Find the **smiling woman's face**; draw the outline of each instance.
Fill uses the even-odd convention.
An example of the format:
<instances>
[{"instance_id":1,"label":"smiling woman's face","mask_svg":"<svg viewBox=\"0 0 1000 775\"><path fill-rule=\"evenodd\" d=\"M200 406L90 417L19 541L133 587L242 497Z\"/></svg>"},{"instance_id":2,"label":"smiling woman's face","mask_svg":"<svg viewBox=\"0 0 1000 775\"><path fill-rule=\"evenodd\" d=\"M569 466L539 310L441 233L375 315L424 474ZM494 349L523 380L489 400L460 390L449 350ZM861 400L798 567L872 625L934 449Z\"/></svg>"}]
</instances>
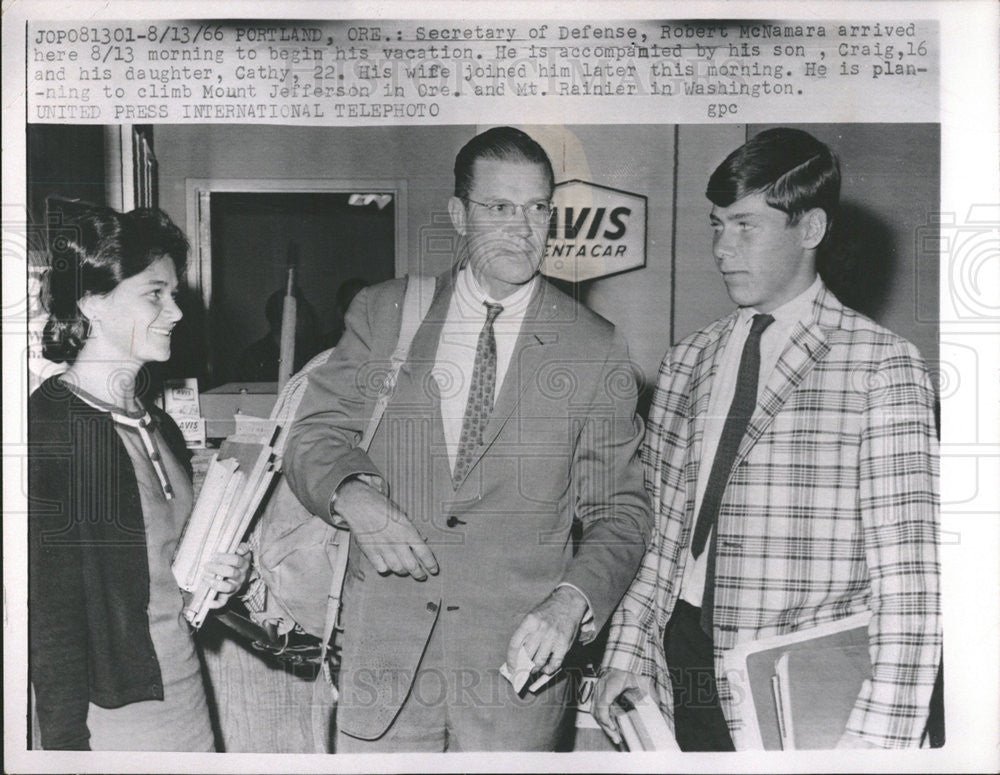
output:
<instances>
[{"instance_id":1,"label":"smiling woman's face","mask_svg":"<svg viewBox=\"0 0 1000 775\"><path fill-rule=\"evenodd\" d=\"M91 322L93 343L98 357L116 361L128 361L139 365L151 361L166 361L170 358L172 329L182 316L175 299L178 283L174 261L168 256L161 256L140 273L122 281L110 292L102 296L89 296L80 302L81 309Z\"/></svg>"}]
</instances>

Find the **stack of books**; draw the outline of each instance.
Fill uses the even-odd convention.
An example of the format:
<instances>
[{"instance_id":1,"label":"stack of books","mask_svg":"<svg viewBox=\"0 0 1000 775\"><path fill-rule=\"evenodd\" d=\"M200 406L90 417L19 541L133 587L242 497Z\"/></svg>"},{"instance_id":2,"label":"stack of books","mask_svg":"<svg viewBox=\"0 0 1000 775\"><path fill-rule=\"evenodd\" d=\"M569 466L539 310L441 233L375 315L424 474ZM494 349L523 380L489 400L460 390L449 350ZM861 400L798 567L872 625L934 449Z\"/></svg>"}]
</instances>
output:
<instances>
[{"instance_id":1,"label":"stack of books","mask_svg":"<svg viewBox=\"0 0 1000 775\"><path fill-rule=\"evenodd\" d=\"M641 693L635 690L626 690L615 701L621 713L615 718L628 751L680 751L673 733L668 726L654 699L648 693Z\"/></svg>"},{"instance_id":2,"label":"stack of books","mask_svg":"<svg viewBox=\"0 0 1000 775\"><path fill-rule=\"evenodd\" d=\"M835 747L845 729L864 680L872 675L867 628L858 628L816 639L808 646L792 647L784 651L774 662L771 680L782 750L813 749L831 749Z\"/></svg>"},{"instance_id":3,"label":"stack of books","mask_svg":"<svg viewBox=\"0 0 1000 775\"><path fill-rule=\"evenodd\" d=\"M274 421L254 419L254 423L245 423L238 433L226 440L210 461L202 488L177 547L172 564L172 571L180 589L192 593L182 613L194 629L200 628L212 606L216 595L205 575L205 567L216 553L234 553L248 531L254 516L260 508L275 478L275 444L279 430Z\"/></svg>"},{"instance_id":4,"label":"stack of books","mask_svg":"<svg viewBox=\"0 0 1000 775\"><path fill-rule=\"evenodd\" d=\"M724 670L730 684L738 713L745 723L734 735L737 750L820 750L834 748L844 731L862 686L872 675L868 630L871 614L866 612L804 630L740 644L724 654Z\"/></svg>"}]
</instances>

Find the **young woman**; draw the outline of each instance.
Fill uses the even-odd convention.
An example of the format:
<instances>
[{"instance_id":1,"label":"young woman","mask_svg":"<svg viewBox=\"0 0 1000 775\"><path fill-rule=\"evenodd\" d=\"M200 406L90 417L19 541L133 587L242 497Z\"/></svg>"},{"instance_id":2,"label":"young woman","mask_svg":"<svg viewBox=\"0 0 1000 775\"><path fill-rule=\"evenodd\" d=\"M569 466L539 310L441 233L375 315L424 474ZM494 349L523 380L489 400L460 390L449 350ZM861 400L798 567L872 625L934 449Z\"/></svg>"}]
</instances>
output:
<instances>
[{"instance_id":1,"label":"young woman","mask_svg":"<svg viewBox=\"0 0 1000 775\"><path fill-rule=\"evenodd\" d=\"M29 623L30 673L43 749L212 751L214 744L199 660L191 630L182 616L183 599L170 570L173 552L192 507L193 497L188 456L179 429L163 411L143 403L135 394L142 364L170 358L172 330L182 315L174 299L187 248L185 237L161 210L136 210L122 215L106 208L75 207L53 245L49 278L49 319L45 332L45 356L71 365L65 373L45 381L29 399ZM218 554L208 570L219 608L244 583L249 562L244 545L235 554Z\"/></svg>"}]
</instances>

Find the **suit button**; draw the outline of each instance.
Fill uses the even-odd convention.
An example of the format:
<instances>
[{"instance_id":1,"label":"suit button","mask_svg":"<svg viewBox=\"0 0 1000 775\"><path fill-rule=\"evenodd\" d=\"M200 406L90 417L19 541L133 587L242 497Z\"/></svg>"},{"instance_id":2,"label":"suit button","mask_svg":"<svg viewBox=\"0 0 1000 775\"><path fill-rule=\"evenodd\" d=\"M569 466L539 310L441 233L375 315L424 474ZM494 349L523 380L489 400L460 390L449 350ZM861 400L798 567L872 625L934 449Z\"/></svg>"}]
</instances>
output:
<instances>
[{"instance_id":1,"label":"suit button","mask_svg":"<svg viewBox=\"0 0 1000 775\"><path fill-rule=\"evenodd\" d=\"M428 612L436 612L438 609L438 605L433 602L429 602L425 605Z\"/></svg>"}]
</instances>

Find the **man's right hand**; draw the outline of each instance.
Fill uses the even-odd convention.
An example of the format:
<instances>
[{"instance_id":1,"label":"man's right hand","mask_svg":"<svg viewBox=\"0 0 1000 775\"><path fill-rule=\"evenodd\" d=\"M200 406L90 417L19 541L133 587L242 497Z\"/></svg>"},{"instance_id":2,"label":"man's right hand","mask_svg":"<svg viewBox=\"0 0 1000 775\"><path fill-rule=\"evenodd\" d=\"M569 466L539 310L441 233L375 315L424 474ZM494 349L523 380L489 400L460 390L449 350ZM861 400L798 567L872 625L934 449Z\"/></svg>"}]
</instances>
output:
<instances>
[{"instance_id":1,"label":"man's right hand","mask_svg":"<svg viewBox=\"0 0 1000 775\"><path fill-rule=\"evenodd\" d=\"M621 744L621 737L614 716L618 715L614 702L623 692L629 689L636 689L643 694L650 690L649 683L637 674L614 668L609 668L601 677L596 684L593 697L591 711L593 716L597 722L614 743Z\"/></svg>"},{"instance_id":2,"label":"man's right hand","mask_svg":"<svg viewBox=\"0 0 1000 775\"><path fill-rule=\"evenodd\" d=\"M394 573L403 576L408 575L419 581L426 580L428 573L437 574L439 569L434 555L405 513L388 498L376 489L356 479L345 481L338 489L333 508L347 523L361 550L380 574Z\"/></svg>"}]
</instances>

